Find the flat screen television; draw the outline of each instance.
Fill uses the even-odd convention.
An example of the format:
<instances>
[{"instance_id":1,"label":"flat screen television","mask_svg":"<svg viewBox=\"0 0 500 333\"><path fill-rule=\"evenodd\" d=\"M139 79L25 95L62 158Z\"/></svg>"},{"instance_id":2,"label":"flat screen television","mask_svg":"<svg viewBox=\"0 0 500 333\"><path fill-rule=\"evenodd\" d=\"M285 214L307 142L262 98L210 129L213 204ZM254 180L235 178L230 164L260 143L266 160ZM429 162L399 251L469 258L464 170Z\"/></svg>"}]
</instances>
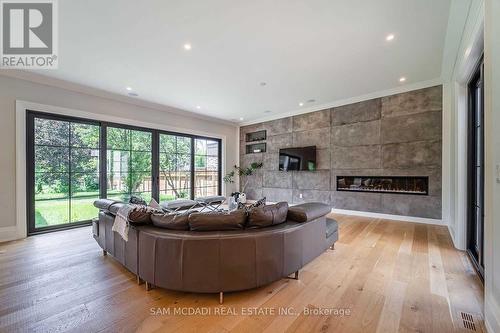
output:
<instances>
[{"instance_id":1,"label":"flat screen television","mask_svg":"<svg viewBox=\"0 0 500 333\"><path fill-rule=\"evenodd\" d=\"M279 171L312 171L316 170L316 146L307 146L309 147L292 148L288 148L280 149L279 154Z\"/></svg>"}]
</instances>

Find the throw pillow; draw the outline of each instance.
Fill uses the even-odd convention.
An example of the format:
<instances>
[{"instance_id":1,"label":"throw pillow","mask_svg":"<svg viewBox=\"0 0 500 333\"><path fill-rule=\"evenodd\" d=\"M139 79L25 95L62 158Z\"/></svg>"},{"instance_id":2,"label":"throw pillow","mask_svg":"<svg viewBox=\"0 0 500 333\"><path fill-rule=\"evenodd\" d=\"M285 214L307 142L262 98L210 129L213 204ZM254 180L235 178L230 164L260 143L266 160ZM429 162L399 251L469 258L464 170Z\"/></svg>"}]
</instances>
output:
<instances>
[{"instance_id":1,"label":"throw pillow","mask_svg":"<svg viewBox=\"0 0 500 333\"><path fill-rule=\"evenodd\" d=\"M157 213L153 213L151 216L152 223L156 226L162 228L173 230L189 230L188 215L184 214L171 214Z\"/></svg>"},{"instance_id":2,"label":"throw pillow","mask_svg":"<svg viewBox=\"0 0 500 333\"><path fill-rule=\"evenodd\" d=\"M197 213L193 213L189 215L189 222L190 230L195 231L215 231L234 230L238 230L243 229L245 224L246 218L246 212L243 210L236 210L229 213L225 212Z\"/></svg>"},{"instance_id":3,"label":"throw pillow","mask_svg":"<svg viewBox=\"0 0 500 333\"><path fill-rule=\"evenodd\" d=\"M280 202L276 204L253 208L249 213L248 219L246 227L249 228L261 228L270 226L280 224L285 222L287 218L288 208L288 202Z\"/></svg>"}]
</instances>

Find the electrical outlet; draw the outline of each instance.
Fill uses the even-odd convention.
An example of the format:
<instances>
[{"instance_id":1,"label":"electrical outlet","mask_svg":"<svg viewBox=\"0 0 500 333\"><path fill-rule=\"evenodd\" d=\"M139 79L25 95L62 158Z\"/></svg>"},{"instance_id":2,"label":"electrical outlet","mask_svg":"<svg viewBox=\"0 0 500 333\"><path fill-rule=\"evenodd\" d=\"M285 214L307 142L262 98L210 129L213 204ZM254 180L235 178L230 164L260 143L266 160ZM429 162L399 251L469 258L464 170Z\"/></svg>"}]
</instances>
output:
<instances>
[{"instance_id":1,"label":"electrical outlet","mask_svg":"<svg viewBox=\"0 0 500 333\"><path fill-rule=\"evenodd\" d=\"M303 198L303 194L301 192L299 195L300 200L301 199ZM498 179L498 178L497 177L497 179Z\"/></svg>"}]
</instances>

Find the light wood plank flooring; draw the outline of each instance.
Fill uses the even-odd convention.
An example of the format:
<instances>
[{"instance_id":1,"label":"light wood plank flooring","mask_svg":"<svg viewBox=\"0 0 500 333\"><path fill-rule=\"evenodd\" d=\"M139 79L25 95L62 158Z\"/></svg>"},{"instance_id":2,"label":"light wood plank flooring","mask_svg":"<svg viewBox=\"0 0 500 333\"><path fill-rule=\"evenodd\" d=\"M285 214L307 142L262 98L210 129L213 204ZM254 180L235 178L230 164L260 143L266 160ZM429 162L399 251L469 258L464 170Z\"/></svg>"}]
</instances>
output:
<instances>
[{"instance_id":1,"label":"light wood plank flooring","mask_svg":"<svg viewBox=\"0 0 500 333\"><path fill-rule=\"evenodd\" d=\"M482 286L465 253L455 250L445 227L349 216L335 215L340 225L340 238L333 251L329 250L301 270L299 280L284 279L255 290L226 294L224 305L218 305L218 295L192 294L155 289L147 292L143 285L136 285L135 276L126 270L110 256L103 256L100 249L92 238L90 227L32 237L19 241L0 244L0 332L197 332L474 332L462 328L463 322L461 312L472 314L477 333L482 331L483 290ZM206 315L173 314L173 311L196 311L206 311ZM280 310L289 312L279 315Z\"/></svg>"}]
</instances>

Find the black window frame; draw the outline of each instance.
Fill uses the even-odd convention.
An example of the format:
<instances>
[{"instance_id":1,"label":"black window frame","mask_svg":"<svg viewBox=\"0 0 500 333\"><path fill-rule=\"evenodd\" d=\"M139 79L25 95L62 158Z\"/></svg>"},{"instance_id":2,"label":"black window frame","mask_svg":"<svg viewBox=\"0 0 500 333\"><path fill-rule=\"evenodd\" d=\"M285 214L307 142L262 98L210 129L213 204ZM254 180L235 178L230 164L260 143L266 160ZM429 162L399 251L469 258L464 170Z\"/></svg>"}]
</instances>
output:
<instances>
[{"instance_id":1,"label":"black window frame","mask_svg":"<svg viewBox=\"0 0 500 333\"><path fill-rule=\"evenodd\" d=\"M218 175L217 192L220 196L222 192L222 139L207 136L190 134L145 127L105 121L72 116L62 115L46 112L26 109L26 202L27 226L28 236L38 234L61 230L69 229L91 225L92 220L75 222L51 226L35 228L35 195L34 191L35 179L35 143L34 145L35 134L34 130L35 118L39 118L85 124L98 125L100 133L99 160L99 198L107 198L107 131L108 127L120 128L124 129L149 132L152 133L151 153L152 153L151 167L152 177L152 187L151 196L157 201L159 201L159 170L160 166L159 159L160 155L159 139L162 134L186 137L191 139L191 170L190 199L194 199L195 193L194 183L195 171L195 154L194 147L195 139L218 141Z\"/></svg>"}]
</instances>

